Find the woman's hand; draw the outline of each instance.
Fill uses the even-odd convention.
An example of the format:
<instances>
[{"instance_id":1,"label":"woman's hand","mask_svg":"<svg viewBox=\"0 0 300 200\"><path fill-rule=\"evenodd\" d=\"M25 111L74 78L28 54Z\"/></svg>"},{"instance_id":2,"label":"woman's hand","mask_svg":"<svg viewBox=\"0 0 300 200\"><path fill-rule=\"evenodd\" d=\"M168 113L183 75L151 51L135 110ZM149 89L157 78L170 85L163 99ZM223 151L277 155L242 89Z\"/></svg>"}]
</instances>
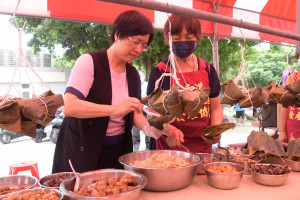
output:
<instances>
[{"instance_id":1,"label":"woman's hand","mask_svg":"<svg viewBox=\"0 0 300 200\"><path fill-rule=\"evenodd\" d=\"M207 138L203 136L202 137L205 142L209 144L215 144L219 142L221 138L221 135L223 134L219 134L215 136L211 139Z\"/></svg>"},{"instance_id":2,"label":"woman's hand","mask_svg":"<svg viewBox=\"0 0 300 200\"><path fill-rule=\"evenodd\" d=\"M287 136L286 132L282 131L280 131L279 134L278 140L282 142L283 143L287 143Z\"/></svg>"},{"instance_id":3,"label":"woman's hand","mask_svg":"<svg viewBox=\"0 0 300 200\"><path fill-rule=\"evenodd\" d=\"M123 102L118 105L116 105L114 111L113 115L116 116L124 116L128 114L130 112L134 111L141 114L143 106L137 98L129 97L123 101Z\"/></svg>"},{"instance_id":4,"label":"woman's hand","mask_svg":"<svg viewBox=\"0 0 300 200\"><path fill-rule=\"evenodd\" d=\"M168 136L166 140L168 144L170 147L181 146L181 142L182 144L184 141L184 135L180 130L169 124L164 124L164 128L163 130Z\"/></svg>"}]
</instances>

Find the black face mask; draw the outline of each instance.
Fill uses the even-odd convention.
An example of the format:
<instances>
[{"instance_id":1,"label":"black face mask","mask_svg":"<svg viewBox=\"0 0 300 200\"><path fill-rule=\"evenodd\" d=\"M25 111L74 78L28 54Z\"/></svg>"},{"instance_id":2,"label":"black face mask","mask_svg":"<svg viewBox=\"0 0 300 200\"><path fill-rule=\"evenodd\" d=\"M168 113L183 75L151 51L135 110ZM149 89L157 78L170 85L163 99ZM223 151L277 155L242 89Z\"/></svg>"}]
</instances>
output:
<instances>
[{"instance_id":1,"label":"black face mask","mask_svg":"<svg viewBox=\"0 0 300 200\"><path fill-rule=\"evenodd\" d=\"M196 45L196 41L179 41L175 42L172 42L173 53L178 57L181 58L185 58L192 54L195 50Z\"/></svg>"}]
</instances>

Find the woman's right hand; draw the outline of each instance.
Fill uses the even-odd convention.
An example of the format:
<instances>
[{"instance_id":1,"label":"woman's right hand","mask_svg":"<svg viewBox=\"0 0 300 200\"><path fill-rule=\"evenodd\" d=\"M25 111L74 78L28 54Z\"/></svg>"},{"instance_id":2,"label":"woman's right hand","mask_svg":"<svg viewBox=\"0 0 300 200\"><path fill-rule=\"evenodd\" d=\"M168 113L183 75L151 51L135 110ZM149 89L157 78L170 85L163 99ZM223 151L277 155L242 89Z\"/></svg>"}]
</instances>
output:
<instances>
[{"instance_id":1,"label":"woman's right hand","mask_svg":"<svg viewBox=\"0 0 300 200\"><path fill-rule=\"evenodd\" d=\"M184 135L180 130L169 124L163 124L164 128L163 130L168 136L166 140L166 141L170 147L174 147L177 146L181 147L182 145L180 144L184 142Z\"/></svg>"},{"instance_id":2,"label":"woman's right hand","mask_svg":"<svg viewBox=\"0 0 300 200\"><path fill-rule=\"evenodd\" d=\"M143 104L141 104L139 100L137 98L129 97L123 101L123 102L118 105L114 106L115 107L113 115L116 116L124 116L128 114L130 112L134 111L140 113L142 112Z\"/></svg>"}]
</instances>

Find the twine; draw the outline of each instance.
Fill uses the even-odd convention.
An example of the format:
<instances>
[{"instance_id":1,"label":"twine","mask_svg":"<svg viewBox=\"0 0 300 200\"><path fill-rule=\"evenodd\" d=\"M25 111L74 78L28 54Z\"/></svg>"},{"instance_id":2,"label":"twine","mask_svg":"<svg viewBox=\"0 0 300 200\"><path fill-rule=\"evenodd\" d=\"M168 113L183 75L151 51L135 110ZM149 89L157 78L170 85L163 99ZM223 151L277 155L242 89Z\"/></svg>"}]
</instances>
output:
<instances>
[{"instance_id":1,"label":"twine","mask_svg":"<svg viewBox=\"0 0 300 200\"><path fill-rule=\"evenodd\" d=\"M281 103L282 101L282 99L284 96L288 91L288 90L281 96L280 101Z\"/></svg>"},{"instance_id":2,"label":"twine","mask_svg":"<svg viewBox=\"0 0 300 200\"><path fill-rule=\"evenodd\" d=\"M39 96L38 98L45 106L46 110L45 117L41 122L44 122L47 118L49 115L48 109L46 104L43 99L45 97Z\"/></svg>"},{"instance_id":3,"label":"twine","mask_svg":"<svg viewBox=\"0 0 300 200\"><path fill-rule=\"evenodd\" d=\"M201 100L198 94L194 91L193 92L197 95L198 101L198 103L196 107L192 110L190 111L193 111L197 109L197 108L200 104Z\"/></svg>"},{"instance_id":4,"label":"twine","mask_svg":"<svg viewBox=\"0 0 300 200\"><path fill-rule=\"evenodd\" d=\"M224 96L225 96L230 99L234 101L237 101L239 99L234 99L230 97L224 92Z\"/></svg>"}]
</instances>

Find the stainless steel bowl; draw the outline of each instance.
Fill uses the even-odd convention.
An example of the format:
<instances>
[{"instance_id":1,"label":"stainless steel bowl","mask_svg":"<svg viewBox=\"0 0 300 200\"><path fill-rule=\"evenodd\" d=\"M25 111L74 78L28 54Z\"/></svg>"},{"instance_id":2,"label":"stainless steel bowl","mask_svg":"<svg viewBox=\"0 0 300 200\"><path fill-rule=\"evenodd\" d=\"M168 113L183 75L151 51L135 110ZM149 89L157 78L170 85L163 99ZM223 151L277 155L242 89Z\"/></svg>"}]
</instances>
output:
<instances>
[{"instance_id":1,"label":"stainless steel bowl","mask_svg":"<svg viewBox=\"0 0 300 200\"><path fill-rule=\"evenodd\" d=\"M251 171L250 168L252 164L259 164L261 162L262 158L260 156L256 155L248 156L250 155L236 155L234 156L230 156L230 161L236 163L237 163L243 166L244 168L244 175L251 175ZM254 161L249 162L243 161L245 162L241 162L233 160L234 157L237 157L248 158L252 160Z\"/></svg>"},{"instance_id":2,"label":"stainless steel bowl","mask_svg":"<svg viewBox=\"0 0 300 200\"><path fill-rule=\"evenodd\" d=\"M196 153L196 155L200 156L201 160L202 160L197 169L197 174L200 175L205 175L204 165L203 162L205 158L209 159L213 159L211 158L216 157L218 161L221 161L222 157L219 155L215 155L208 153Z\"/></svg>"},{"instance_id":3,"label":"stainless steel bowl","mask_svg":"<svg viewBox=\"0 0 300 200\"><path fill-rule=\"evenodd\" d=\"M284 185L288 178L289 174L289 173L281 175L273 175L263 174L255 172L252 169L251 173L253 180L258 183L263 185L270 186L279 186ZM271 165L269 164L257 164L260 165ZM280 166L282 165L277 165Z\"/></svg>"},{"instance_id":4,"label":"stainless steel bowl","mask_svg":"<svg viewBox=\"0 0 300 200\"><path fill-rule=\"evenodd\" d=\"M7 198L11 195L17 195L21 196L26 194L30 192L30 193L35 194L38 192L43 191L47 193L54 192L55 192L57 196L58 196L60 200L62 200L63 196L63 195L60 191L56 189L44 188L36 188L34 189L29 189L15 192L5 195L1 196L0 199L1 200Z\"/></svg>"},{"instance_id":5,"label":"stainless steel bowl","mask_svg":"<svg viewBox=\"0 0 300 200\"><path fill-rule=\"evenodd\" d=\"M212 153L218 155L219 155L223 158L220 160L226 162L230 161L230 155L243 155L248 154L248 150L246 149L245 149L238 147L219 147L212 149Z\"/></svg>"},{"instance_id":6,"label":"stainless steel bowl","mask_svg":"<svg viewBox=\"0 0 300 200\"><path fill-rule=\"evenodd\" d=\"M119 162L124 165L125 169L134 171L139 172L145 175L148 179L148 183L145 188L145 190L154 191L171 191L180 189L186 187L191 184L196 174L197 168L201 161L200 157L195 154L181 151L169 150L151 150L149 151L141 151L130 153L123 155L119 158ZM141 161L151 157L151 156L156 153L160 154L165 153L172 156L177 156L187 160L192 164L190 165L181 167L165 168L149 168L131 165L134 161L138 160Z\"/></svg>"},{"instance_id":7,"label":"stainless steel bowl","mask_svg":"<svg viewBox=\"0 0 300 200\"><path fill-rule=\"evenodd\" d=\"M16 187L24 185L25 185L29 186L25 189L29 189L34 188L38 181L35 177L27 175L9 175L11 176L0 177L0 188L5 186ZM0 195L1 196L6 196L4 195Z\"/></svg>"},{"instance_id":8,"label":"stainless steel bowl","mask_svg":"<svg viewBox=\"0 0 300 200\"><path fill-rule=\"evenodd\" d=\"M51 179L59 179L57 178L62 177L64 179L71 178L69 177L74 177L74 173L72 172L61 172L59 173L51 174L43 177L38 181L40 182L38 182L41 187L44 188L52 188L59 189L59 185L58 187L50 187L45 185L45 182Z\"/></svg>"},{"instance_id":9,"label":"stainless steel bowl","mask_svg":"<svg viewBox=\"0 0 300 200\"><path fill-rule=\"evenodd\" d=\"M237 188L243 176L244 167L239 164L235 163L225 162L215 162L213 163L209 163L204 165L204 168L206 173L207 179L209 184L214 187L220 189L225 189L225 190ZM224 164L229 165L232 167L233 167L239 172L237 173L215 173L207 170L209 169L209 168L217 166L224 165Z\"/></svg>"},{"instance_id":10,"label":"stainless steel bowl","mask_svg":"<svg viewBox=\"0 0 300 200\"><path fill-rule=\"evenodd\" d=\"M147 178L142 174L130 171L125 170L113 169L100 169L102 170L91 171L79 174L80 178L80 186L85 185L91 184L94 179L101 177L121 177L124 175L128 175L132 177L133 181L133 185L140 185L140 186L134 189L127 192L121 193L117 195L109 195L100 197L90 196L86 196L75 194L70 191L74 191L75 177L68 178L61 183L60 185L60 189L65 196L69 198L69 200L92 200L90 199L97 200L109 199L118 200L138 200L140 193L140 191L144 188L147 183Z\"/></svg>"},{"instance_id":11,"label":"stainless steel bowl","mask_svg":"<svg viewBox=\"0 0 300 200\"><path fill-rule=\"evenodd\" d=\"M288 159L285 160L288 166L289 165L291 167L292 171L299 172L300 170L300 161L296 161Z\"/></svg>"}]
</instances>

